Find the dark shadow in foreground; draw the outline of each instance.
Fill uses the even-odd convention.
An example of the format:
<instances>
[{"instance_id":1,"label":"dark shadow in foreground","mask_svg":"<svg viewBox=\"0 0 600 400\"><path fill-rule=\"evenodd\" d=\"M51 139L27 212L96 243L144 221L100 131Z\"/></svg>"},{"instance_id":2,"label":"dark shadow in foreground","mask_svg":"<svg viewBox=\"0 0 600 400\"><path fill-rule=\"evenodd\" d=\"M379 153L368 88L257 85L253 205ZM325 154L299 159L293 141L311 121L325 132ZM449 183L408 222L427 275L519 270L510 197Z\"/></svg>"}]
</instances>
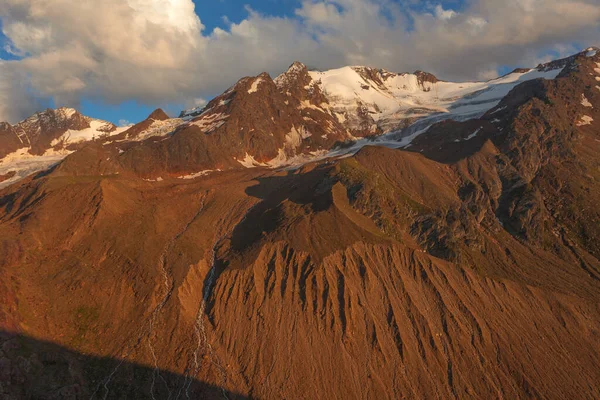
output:
<instances>
[{"instance_id":1,"label":"dark shadow in foreground","mask_svg":"<svg viewBox=\"0 0 600 400\"><path fill-rule=\"evenodd\" d=\"M221 388L174 373L162 371L120 360L84 355L58 345L34 339L22 335L0 331L0 399L64 400L95 399L222 399L240 400L248 397L225 391Z\"/></svg>"}]
</instances>

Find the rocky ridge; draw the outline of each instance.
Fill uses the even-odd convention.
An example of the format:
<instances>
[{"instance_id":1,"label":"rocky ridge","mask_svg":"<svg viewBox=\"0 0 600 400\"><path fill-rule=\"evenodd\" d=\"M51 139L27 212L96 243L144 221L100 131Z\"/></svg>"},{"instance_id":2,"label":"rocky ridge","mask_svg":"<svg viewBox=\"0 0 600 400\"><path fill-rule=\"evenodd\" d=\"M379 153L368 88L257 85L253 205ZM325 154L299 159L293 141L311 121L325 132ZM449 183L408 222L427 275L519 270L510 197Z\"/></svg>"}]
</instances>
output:
<instances>
[{"instance_id":1,"label":"rocky ridge","mask_svg":"<svg viewBox=\"0 0 600 400\"><path fill-rule=\"evenodd\" d=\"M47 110L13 126L4 123L0 129L0 140L5 154L0 162L0 173L4 178L2 186L15 182L27 175L50 167L77 149L94 142L101 142L107 148L96 162L102 165L107 158L119 162L109 170L126 170L150 179L166 176L187 176L204 171L266 166L274 168L302 164L308 161L355 150L368 140L390 133L400 136L419 133L437 121L447 119L461 120L477 118L495 105L519 82L540 78L553 78L578 56L528 69L516 70L512 74L487 82L454 83L442 81L431 74L421 71L399 74L367 67L348 67L324 72L310 71L301 63L295 63L285 72L273 80L267 73L242 79L203 108L182 112L179 118L170 118L159 109L147 119L130 128L117 128L112 124L87 118L72 109ZM360 145L352 147L358 140Z\"/></svg>"}]
</instances>

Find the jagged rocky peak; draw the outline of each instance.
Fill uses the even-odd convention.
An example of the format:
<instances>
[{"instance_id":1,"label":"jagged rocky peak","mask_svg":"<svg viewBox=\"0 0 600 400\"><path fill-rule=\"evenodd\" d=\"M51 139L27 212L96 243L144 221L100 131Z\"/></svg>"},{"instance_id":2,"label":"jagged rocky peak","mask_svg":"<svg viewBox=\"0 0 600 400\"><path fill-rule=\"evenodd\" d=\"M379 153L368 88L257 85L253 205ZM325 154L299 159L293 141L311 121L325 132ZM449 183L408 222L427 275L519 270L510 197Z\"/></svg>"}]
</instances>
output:
<instances>
[{"instance_id":1,"label":"jagged rocky peak","mask_svg":"<svg viewBox=\"0 0 600 400\"><path fill-rule=\"evenodd\" d=\"M34 125L52 127L68 127L70 129L81 129L89 127L89 121L73 108L62 107L55 109L47 109L44 111L39 112L19 123L18 125L24 127Z\"/></svg>"},{"instance_id":2,"label":"jagged rocky peak","mask_svg":"<svg viewBox=\"0 0 600 400\"><path fill-rule=\"evenodd\" d=\"M262 72L261 74L254 76L247 76L237 81L235 85L227 90L224 94L228 94L235 91L242 91L245 89L254 92L258 90L258 86L262 83L272 81L271 76L266 72Z\"/></svg>"},{"instance_id":3,"label":"jagged rocky peak","mask_svg":"<svg viewBox=\"0 0 600 400\"><path fill-rule=\"evenodd\" d=\"M563 69L567 71L570 71L576 68L576 60L581 59L596 57L598 55L599 49L596 47L590 47L582 51L573 55L561 59L555 60L545 63L539 64L535 69L543 72L555 70L559 69Z\"/></svg>"},{"instance_id":4,"label":"jagged rocky peak","mask_svg":"<svg viewBox=\"0 0 600 400\"><path fill-rule=\"evenodd\" d=\"M150 119L163 121L169 119L170 117L160 108L158 108L151 113L148 118Z\"/></svg>"},{"instance_id":5,"label":"jagged rocky peak","mask_svg":"<svg viewBox=\"0 0 600 400\"><path fill-rule=\"evenodd\" d=\"M320 80L315 78L305 65L299 62L294 62L286 71L274 79L274 81L280 92L286 96L286 102L295 107L301 107L302 102L307 102L312 105L317 107L325 103L328 103L328 99L323 95L320 85Z\"/></svg>"},{"instance_id":6,"label":"jagged rocky peak","mask_svg":"<svg viewBox=\"0 0 600 400\"><path fill-rule=\"evenodd\" d=\"M295 61L289 67L287 72L291 72L298 71L307 70L307 69L306 65L301 62L297 61Z\"/></svg>"},{"instance_id":7,"label":"jagged rocky peak","mask_svg":"<svg viewBox=\"0 0 600 400\"><path fill-rule=\"evenodd\" d=\"M203 115L210 111L211 113L220 112L229 107L230 102L239 95L251 95L260 91L265 83L268 85L273 85L273 80L269 74L265 72L253 77L245 77L239 80L231 87L222 94L214 98L204 106L201 106L186 110L183 110L178 117L187 120L191 120Z\"/></svg>"},{"instance_id":8,"label":"jagged rocky peak","mask_svg":"<svg viewBox=\"0 0 600 400\"><path fill-rule=\"evenodd\" d=\"M324 71L310 70L302 62L295 62L273 80L268 73L242 78L222 94L214 98L206 105L182 112L181 117L187 122L176 130L187 135L173 135L179 140L197 140L196 133L203 132L202 141L194 144L227 160L255 159L262 165L281 165L280 149L285 157L300 154L310 156L316 153L331 150L333 144L362 137L399 132L405 133L418 132L442 119L466 120L480 117L491 109L519 83L539 78L554 79L559 75L561 65L568 64L568 58L534 69L520 69L504 77L482 82L451 82L438 79L434 74L422 70L400 73L367 66L350 66ZM211 155L193 165L199 168L220 168L226 165ZM302 141L291 140L299 136L293 132L301 132ZM288 142L299 143L291 150ZM241 165L257 165L249 162ZM164 147L171 142L165 140Z\"/></svg>"},{"instance_id":9,"label":"jagged rocky peak","mask_svg":"<svg viewBox=\"0 0 600 400\"><path fill-rule=\"evenodd\" d=\"M521 74L536 70L540 72L547 72L562 69L564 69L569 71L576 66L574 66L574 61L578 59L592 58L596 57L600 57L600 49L597 47L590 47L582 51L571 56L543 63L538 64L534 69L528 68L516 68L510 73L519 73Z\"/></svg>"},{"instance_id":10,"label":"jagged rocky peak","mask_svg":"<svg viewBox=\"0 0 600 400\"><path fill-rule=\"evenodd\" d=\"M270 75L266 72L264 72L254 77L248 77L241 80L235 85L234 90L236 92L236 96L239 95L245 95L246 93L250 95L261 92L274 85L274 82Z\"/></svg>"},{"instance_id":11,"label":"jagged rocky peak","mask_svg":"<svg viewBox=\"0 0 600 400\"><path fill-rule=\"evenodd\" d=\"M39 112L24 120L15 125L19 130L34 132L51 132L61 130L72 130L79 131L93 127L96 131L103 132L113 132L117 127L113 124L109 122L100 120L85 116L73 108L63 107L55 109L46 109L45 111Z\"/></svg>"},{"instance_id":12,"label":"jagged rocky peak","mask_svg":"<svg viewBox=\"0 0 600 400\"><path fill-rule=\"evenodd\" d=\"M290 65L290 66L286 71L274 79L277 86L281 88L287 86L292 83L297 81L300 79L308 76L308 69L304 63L296 61Z\"/></svg>"}]
</instances>

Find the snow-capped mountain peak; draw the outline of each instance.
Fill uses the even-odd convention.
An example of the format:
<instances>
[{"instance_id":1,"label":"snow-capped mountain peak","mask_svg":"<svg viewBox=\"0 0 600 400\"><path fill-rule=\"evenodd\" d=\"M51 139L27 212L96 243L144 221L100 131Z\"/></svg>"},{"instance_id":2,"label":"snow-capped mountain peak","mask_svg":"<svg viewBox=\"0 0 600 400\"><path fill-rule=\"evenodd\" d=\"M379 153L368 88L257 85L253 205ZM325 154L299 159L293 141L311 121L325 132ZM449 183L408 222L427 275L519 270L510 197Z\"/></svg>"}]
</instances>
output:
<instances>
[{"instance_id":1,"label":"snow-capped mountain peak","mask_svg":"<svg viewBox=\"0 0 600 400\"><path fill-rule=\"evenodd\" d=\"M554 79L564 70L575 71L579 62L596 56L596 49L590 48L571 57L544 64L532 69L517 69L507 75L484 82L451 82L439 79L429 72L400 73L364 66L350 66L324 71L310 71L303 63L295 62L284 72L273 80L267 73L242 79L204 106L181 112L180 118L170 118L159 109L145 120L131 127L119 128L110 123L86 117L69 107L40 112L14 126L7 124L0 125L0 160L11 153L36 156L67 154L76 150L86 143L100 138L103 145L114 145L124 165L136 165L136 171L148 177L157 169L151 165L140 167L136 162L166 151L165 167L174 174L196 172L201 170L233 168L250 165L283 166L314 159L354 152L369 143L399 147L407 145L431 126L443 120L462 121L479 118L496 107L509 92L521 83L539 78ZM149 144L141 148L124 144L147 140ZM5 162L0 172L9 167Z\"/></svg>"}]
</instances>

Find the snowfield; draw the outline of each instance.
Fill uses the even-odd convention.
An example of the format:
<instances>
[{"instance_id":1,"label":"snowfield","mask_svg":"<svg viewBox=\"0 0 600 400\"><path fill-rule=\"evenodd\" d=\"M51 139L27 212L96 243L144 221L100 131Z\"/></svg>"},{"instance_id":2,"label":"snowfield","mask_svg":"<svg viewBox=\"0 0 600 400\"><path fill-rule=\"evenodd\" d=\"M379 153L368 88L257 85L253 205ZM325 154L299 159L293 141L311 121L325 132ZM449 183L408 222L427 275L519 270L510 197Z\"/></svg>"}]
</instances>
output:
<instances>
[{"instance_id":1,"label":"snowfield","mask_svg":"<svg viewBox=\"0 0 600 400\"><path fill-rule=\"evenodd\" d=\"M0 183L0 189L10 185L34 173L46 170L57 164L73 152L65 151L58 152L51 150L47 151L44 155L39 156L31 155L28 148L22 148L13 153L9 154L0 161L0 175L5 175L14 170L15 175L11 178Z\"/></svg>"},{"instance_id":2,"label":"snowfield","mask_svg":"<svg viewBox=\"0 0 600 400\"><path fill-rule=\"evenodd\" d=\"M375 139L356 139L352 146L321 151L317 154L286 156L281 149L277 158L260 164L249 154L242 160L237 161L248 168L262 167L294 169L306 163L331 158L338 158L351 156L367 145L383 146L390 148L405 148L411 145L412 140L424 133L434 124L448 119L463 121L480 117L493 108L514 88L522 82L539 78L548 79L555 79L563 68L546 71L531 69L521 72L514 72L499 78L484 82L469 82L457 83L440 81L435 83L427 82L420 84L416 74L394 74L380 69L380 77L384 85L365 78L361 73L365 67L346 67L323 72L309 71L312 81L311 85L318 85L328 98L330 104L322 104L320 108L307 102L300 107L325 110L336 116L341 123L346 122L346 115L355 115L361 107L366 107L371 116L383 128L396 126L399 122L411 118L417 118L413 124L401 130L392 129ZM474 138L481 130L477 130L464 141ZM278 82L284 81L283 75L274 80ZM492 113L502 111L503 106Z\"/></svg>"},{"instance_id":3,"label":"snowfield","mask_svg":"<svg viewBox=\"0 0 600 400\"><path fill-rule=\"evenodd\" d=\"M344 67L344 68L321 72L310 72L312 84L320 87L330 101L329 108L337 115L355 115L361 107L366 107L367 111L384 131L389 132L401 122L410 118L423 118L464 120L479 117L497 105L514 87L523 82L537 78L554 79L562 70L540 71L533 69L524 72L515 72L487 82L465 82L459 83L440 81L434 83L425 81L420 84L417 74L396 74L383 70L378 70L378 76L383 84L364 77L364 67Z\"/></svg>"}]
</instances>

